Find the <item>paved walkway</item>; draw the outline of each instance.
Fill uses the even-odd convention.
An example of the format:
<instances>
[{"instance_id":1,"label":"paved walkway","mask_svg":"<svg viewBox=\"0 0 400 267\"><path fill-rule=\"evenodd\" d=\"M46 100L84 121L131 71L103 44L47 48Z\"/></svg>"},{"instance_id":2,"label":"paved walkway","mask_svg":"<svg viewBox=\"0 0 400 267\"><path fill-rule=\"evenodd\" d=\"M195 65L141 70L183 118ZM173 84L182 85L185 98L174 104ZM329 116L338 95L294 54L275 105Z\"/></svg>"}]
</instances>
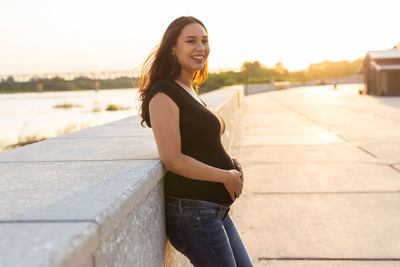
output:
<instances>
[{"instance_id":1,"label":"paved walkway","mask_svg":"<svg viewBox=\"0 0 400 267\"><path fill-rule=\"evenodd\" d=\"M379 97L358 95L359 85L340 85L335 92L331 86L308 87L262 93L246 96L241 128L240 146L237 156L243 166L245 177L245 191L232 207L232 214L255 266L400 266L400 97Z\"/></svg>"}]
</instances>

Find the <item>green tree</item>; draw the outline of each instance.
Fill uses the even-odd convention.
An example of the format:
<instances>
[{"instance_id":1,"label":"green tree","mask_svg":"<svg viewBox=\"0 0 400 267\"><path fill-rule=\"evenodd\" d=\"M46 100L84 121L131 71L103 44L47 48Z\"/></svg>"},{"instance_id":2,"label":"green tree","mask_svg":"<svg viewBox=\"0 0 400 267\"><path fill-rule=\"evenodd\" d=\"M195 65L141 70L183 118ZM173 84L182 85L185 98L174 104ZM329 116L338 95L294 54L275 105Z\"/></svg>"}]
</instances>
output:
<instances>
[{"instance_id":1,"label":"green tree","mask_svg":"<svg viewBox=\"0 0 400 267\"><path fill-rule=\"evenodd\" d=\"M241 70L242 72L246 72L249 78L250 77L262 77L263 75L263 67L265 70L265 68L259 61L256 61L252 62L246 62L242 65Z\"/></svg>"},{"instance_id":2,"label":"green tree","mask_svg":"<svg viewBox=\"0 0 400 267\"><path fill-rule=\"evenodd\" d=\"M10 76L4 81L7 83L11 84L15 83L15 81L13 77L14 76Z\"/></svg>"},{"instance_id":3,"label":"green tree","mask_svg":"<svg viewBox=\"0 0 400 267\"><path fill-rule=\"evenodd\" d=\"M356 75L363 61L362 57L352 62L346 60L335 62L330 61L326 60L322 62L314 64L310 64L306 71L309 76L313 78L336 78L346 76Z\"/></svg>"}]
</instances>

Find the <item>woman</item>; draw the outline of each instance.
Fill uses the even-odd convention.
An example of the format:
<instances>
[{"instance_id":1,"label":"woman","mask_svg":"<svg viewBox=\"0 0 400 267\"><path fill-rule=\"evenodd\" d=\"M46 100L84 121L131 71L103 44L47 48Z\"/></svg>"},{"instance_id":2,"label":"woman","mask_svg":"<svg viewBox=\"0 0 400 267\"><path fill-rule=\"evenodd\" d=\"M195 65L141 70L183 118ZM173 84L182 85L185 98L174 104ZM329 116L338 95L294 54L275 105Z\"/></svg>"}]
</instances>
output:
<instances>
[{"instance_id":1,"label":"woman","mask_svg":"<svg viewBox=\"0 0 400 267\"><path fill-rule=\"evenodd\" d=\"M208 35L204 24L194 17L179 17L169 25L158 47L145 62L142 72L140 87L142 126L144 121L153 131L161 161L167 170L165 178L165 196L166 232L172 245L189 259L194 266L252 266L250 259L229 214L230 206L241 193L243 186L243 173L239 163L228 155L221 143L221 139L225 126L222 118L205 104L197 95L199 85L205 81L207 76L207 59L209 52Z\"/></svg>"}]
</instances>

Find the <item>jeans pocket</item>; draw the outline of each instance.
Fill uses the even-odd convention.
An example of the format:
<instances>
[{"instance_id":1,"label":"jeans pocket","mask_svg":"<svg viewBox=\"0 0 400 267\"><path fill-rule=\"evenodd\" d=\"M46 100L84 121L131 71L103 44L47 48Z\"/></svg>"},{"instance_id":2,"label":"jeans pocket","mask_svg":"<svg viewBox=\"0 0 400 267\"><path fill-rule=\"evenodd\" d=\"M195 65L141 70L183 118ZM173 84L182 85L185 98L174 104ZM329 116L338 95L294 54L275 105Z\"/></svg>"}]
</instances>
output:
<instances>
[{"instance_id":1,"label":"jeans pocket","mask_svg":"<svg viewBox=\"0 0 400 267\"><path fill-rule=\"evenodd\" d=\"M216 216L217 212L218 211L214 208L201 208L199 211L200 216L204 217L211 216Z\"/></svg>"},{"instance_id":2,"label":"jeans pocket","mask_svg":"<svg viewBox=\"0 0 400 267\"><path fill-rule=\"evenodd\" d=\"M208 232L209 231L213 231L213 230L222 226L222 222L220 218L217 215L217 210L213 208L205 208L207 209L202 208L199 212L199 215L194 217L196 218L197 224L198 229Z\"/></svg>"},{"instance_id":3,"label":"jeans pocket","mask_svg":"<svg viewBox=\"0 0 400 267\"><path fill-rule=\"evenodd\" d=\"M201 237L203 241L207 246L211 246L226 243L226 237L221 218L213 214L204 214L206 215L201 215L197 217L197 221L198 225L197 230Z\"/></svg>"}]
</instances>

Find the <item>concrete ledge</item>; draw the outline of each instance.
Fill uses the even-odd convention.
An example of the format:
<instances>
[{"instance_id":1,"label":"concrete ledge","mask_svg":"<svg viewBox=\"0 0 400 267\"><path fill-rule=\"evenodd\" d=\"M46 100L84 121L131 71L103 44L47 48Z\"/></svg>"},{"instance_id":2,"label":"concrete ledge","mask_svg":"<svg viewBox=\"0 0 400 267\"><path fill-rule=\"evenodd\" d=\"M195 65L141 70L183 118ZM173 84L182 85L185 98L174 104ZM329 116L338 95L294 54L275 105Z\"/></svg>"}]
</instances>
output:
<instances>
[{"instance_id":1,"label":"concrete ledge","mask_svg":"<svg viewBox=\"0 0 400 267\"><path fill-rule=\"evenodd\" d=\"M129 118L104 125L85 129L6 152L0 153L0 247L0 266L133 266L158 266L162 265L183 266L189 263L167 243L165 234L163 178L165 171L160 161L151 128L141 128L139 116L134 116ZM240 118L244 89L240 86L233 86L204 94L200 96L211 108L221 114L225 121L226 126L223 143L227 151L231 151L236 137L235 126Z\"/></svg>"}]
</instances>

